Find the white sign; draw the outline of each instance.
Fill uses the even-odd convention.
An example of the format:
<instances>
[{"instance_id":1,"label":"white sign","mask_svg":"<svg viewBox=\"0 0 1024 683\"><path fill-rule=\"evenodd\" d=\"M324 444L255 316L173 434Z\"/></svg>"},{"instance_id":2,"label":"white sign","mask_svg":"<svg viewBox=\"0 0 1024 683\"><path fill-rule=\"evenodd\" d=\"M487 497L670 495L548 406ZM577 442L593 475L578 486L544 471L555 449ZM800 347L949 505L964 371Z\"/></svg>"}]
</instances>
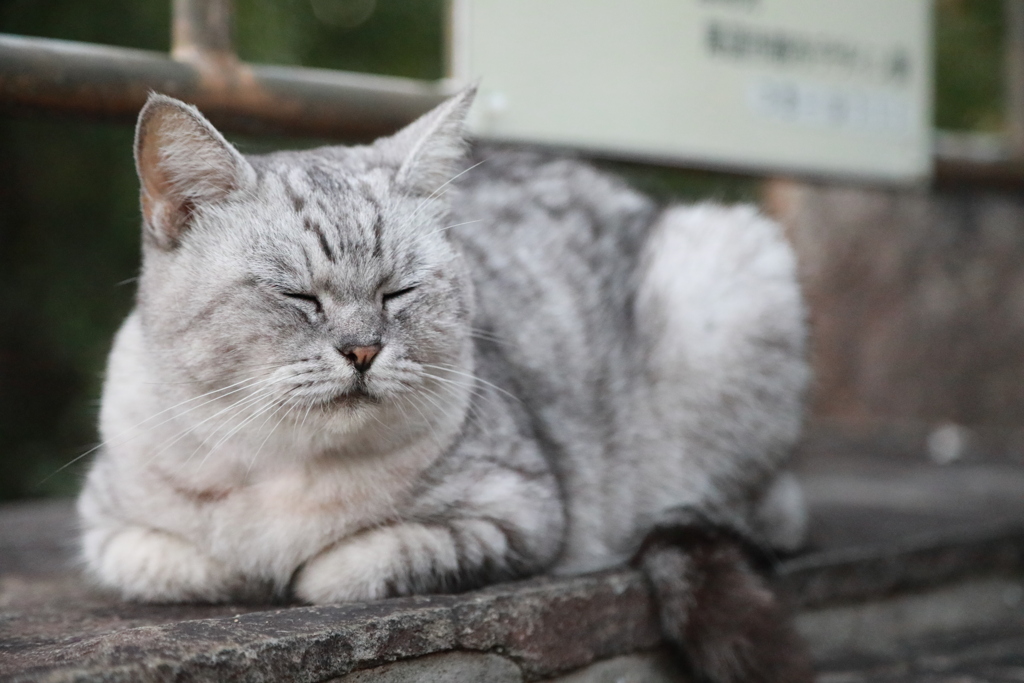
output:
<instances>
[{"instance_id":1,"label":"white sign","mask_svg":"<svg viewBox=\"0 0 1024 683\"><path fill-rule=\"evenodd\" d=\"M479 81L482 89L470 123L474 134L484 138L568 146L616 156L679 163L698 163L750 170L808 172L904 180L926 178L931 168L931 4L929 0L453 0L452 76L461 82Z\"/></svg>"}]
</instances>

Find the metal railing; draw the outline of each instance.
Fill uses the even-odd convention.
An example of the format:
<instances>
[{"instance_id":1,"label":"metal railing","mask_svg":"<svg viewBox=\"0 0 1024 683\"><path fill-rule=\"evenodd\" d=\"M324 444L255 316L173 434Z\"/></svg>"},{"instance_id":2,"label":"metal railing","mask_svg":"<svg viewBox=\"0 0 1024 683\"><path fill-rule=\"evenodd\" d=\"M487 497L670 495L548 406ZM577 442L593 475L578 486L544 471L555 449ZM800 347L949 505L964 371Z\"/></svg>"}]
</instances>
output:
<instances>
[{"instance_id":1,"label":"metal railing","mask_svg":"<svg viewBox=\"0 0 1024 683\"><path fill-rule=\"evenodd\" d=\"M77 42L0 34L0 113L18 114L44 111L82 117L131 123L152 90L194 103L218 126L231 132L287 134L364 141L393 132L453 93L453 85L446 81L426 81L322 69L246 64L234 53L231 35L233 9L232 0L174 0L171 54ZM997 160L983 160L957 155L936 156L934 178L938 185L974 184L1018 190L1024 188L1024 78L1024 0L1008 0L1009 45L1007 52L1008 114L1008 143L1013 153Z\"/></svg>"},{"instance_id":2,"label":"metal railing","mask_svg":"<svg viewBox=\"0 0 1024 683\"><path fill-rule=\"evenodd\" d=\"M276 133L363 140L394 132L451 94L444 81L432 82L321 69L248 64L239 60L233 49L231 33L233 9L231 0L173 0L172 50L170 54L68 41L0 34L0 111L11 113L46 111L91 118L128 122L134 120L151 90L194 103L217 125L229 131L251 133Z\"/></svg>"}]
</instances>

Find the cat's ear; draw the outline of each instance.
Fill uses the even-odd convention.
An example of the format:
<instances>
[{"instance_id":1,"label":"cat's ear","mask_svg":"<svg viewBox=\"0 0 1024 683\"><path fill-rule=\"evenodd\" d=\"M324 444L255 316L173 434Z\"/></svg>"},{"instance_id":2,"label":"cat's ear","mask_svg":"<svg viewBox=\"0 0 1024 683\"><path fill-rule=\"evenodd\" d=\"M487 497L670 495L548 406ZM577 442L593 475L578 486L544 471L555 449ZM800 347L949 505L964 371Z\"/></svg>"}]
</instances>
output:
<instances>
[{"instance_id":1,"label":"cat's ear","mask_svg":"<svg viewBox=\"0 0 1024 683\"><path fill-rule=\"evenodd\" d=\"M401 155L401 163L395 178L397 183L421 195L429 195L449 180L465 155L467 145L463 129L466 117L475 97L477 86L471 86L425 114L389 139L387 145Z\"/></svg>"},{"instance_id":2,"label":"cat's ear","mask_svg":"<svg viewBox=\"0 0 1024 683\"><path fill-rule=\"evenodd\" d=\"M135 161L141 184L141 202L145 228L148 236L163 248L173 248L188 227L193 213L200 206L217 202L252 183L255 177L252 167L195 108L178 100L152 93L139 115L135 140Z\"/></svg>"}]
</instances>

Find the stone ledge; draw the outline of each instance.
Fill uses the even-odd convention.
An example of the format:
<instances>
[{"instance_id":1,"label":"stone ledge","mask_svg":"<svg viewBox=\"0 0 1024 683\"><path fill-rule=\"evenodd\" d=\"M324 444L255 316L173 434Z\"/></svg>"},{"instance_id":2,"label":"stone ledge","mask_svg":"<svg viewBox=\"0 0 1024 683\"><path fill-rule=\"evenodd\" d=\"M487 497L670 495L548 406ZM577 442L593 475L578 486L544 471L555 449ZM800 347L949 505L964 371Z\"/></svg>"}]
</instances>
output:
<instances>
[{"instance_id":1,"label":"stone ledge","mask_svg":"<svg viewBox=\"0 0 1024 683\"><path fill-rule=\"evenodd\" d=\"M170 680L324 681L394 662L454 651L498 655L530 681L561 675L600 661L655 649L661 644L654 608L641 574L628 570L561 579L542 578L496 586L464 595L415 597L364 604L269 609L257 606L225 607L175 607L141 606L126 612L127 628L108 623L92 631L88 619L120 607L114 598L92 597L98 601L80 624L66 623L67 613L50 616L8 597L2 627L3 681L65 682L86 680L121 681ZM1024 528L991 529L984 535L922 539L899 548L838 550L805 556L780 565L779 583L803 609L799 622L814 651L833 657L843 644L856 646L856 636L842 634L862 627L864 611L912 591L941 591L979 577L1018 577L1024 570ZM928 631L929 622L905 620L903 635L913 638L913 628ZM146 623L161 613L180 619L171 623ZM17 576L6 577L5 592L17 589ZM928 604L939 599L927 593L918 600ZM212 609L218 615L199 618Z\"/></svg>"},{"instance_id":2,"label":"stone ledge","mask_svg":"<svg viewBox=\"0 0 1024 683\"><path fill-rule=\"evenodd\" d=\"M523 683L523 672L511 661L498 655L450 652L426 656L418 659L403 661L358 671L326 683L421 683L425 681L450 681L460 683ZM689 679L669 652L656 652L620 656L595 663L563 676L545 679L549 683L681 683Z\"/></svg>"},{"instance_id":3,"label":"stone ledge","mask_svg":"<svg viewBox=\"0 0 1024 683\"><path fill-rule=\"evenodd\" d=\"M321 681L392 661L454 650L497 653L518 664L527 680L537 680L580 668L594 661L655 648L661 642L653 607L641 575L635 572L619 572L557 580L544 578L498 586L458 596L426 596L350 605L286 608L217 618L185 620L176 623L118 629L83 638L73 636L34 643L8 641L4 658L9 675L0 680L61 682L101 678L105 681L190 680ZM4 630L16 628L21 615L8 613Z\"/></svg>"},{"instance_id":4,"label":"stone ledge","mask_svg":"<svg viewBox=\"0 0 1024 683\"><path fill-rule=\"evenodd\" d=\"M851 660L901 661L918 651L922 644L940 638L986 631L1005 634L1024 634L1024 582L1019 575L1015 577L985 577L939 586L926 591L893 595L884 599L800 612L796 620L797 629L805 637L814 660L831 668Z\"/></svg>"},{"instance_id":5,"label":"stone ledge","mask_svg":"<svg viewBox=\"0 0 1024 683\"><path fill-rule=\"evenodd\" d=\"M1010 522L977 527L963 526L940 532L925 532L891 544L834 549L805 555L782 563L778 569L777 583L802 608L814 608L883 599L892 595L923 590L980 576L1019 574L1024 568L1024 523Z\"/></svg>"},{"instance_id":6,"label":"stone ledge","mask_svg":"<svg viewBox=\"0 0 1024 683\"><path fill-rule=\"evenodd\" d=\"M85 584L71 563L75 521L69 501L49 501L0 507L0 681L165 681L178 680L311 681L395 683L426 678L441 680L457 669L457 680L594 682L687 680L662 652L654 608L641 575L628 570L564 579L541 578L455 596L427 596L374 603L318 607L279 607L264 605L141 605L124 603ZM867 661L878 672L899 661L915 661L918 643L948 637L972 643L965 633L994 632L1007 643L1024 642L1024 470L1011 462L970 462L940 467L911 452L899 457L834 449L804 460L801 471L810 504L813 551L779 564L777 582L798 610L797 622L822 670L871 681L842 662Z\"/></svg>"}]
</instances>

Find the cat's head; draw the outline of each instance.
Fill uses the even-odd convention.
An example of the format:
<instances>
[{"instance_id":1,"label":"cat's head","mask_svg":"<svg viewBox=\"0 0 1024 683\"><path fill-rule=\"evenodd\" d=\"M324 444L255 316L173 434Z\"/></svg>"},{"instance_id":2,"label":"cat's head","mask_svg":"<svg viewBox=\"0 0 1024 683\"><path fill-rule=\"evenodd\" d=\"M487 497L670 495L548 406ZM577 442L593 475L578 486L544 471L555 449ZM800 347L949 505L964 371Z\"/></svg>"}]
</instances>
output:
<instances>
[{"instance_id":1,"label":"cat's head","mask_svg":"<svg viewBox=\"0 0 1024 683\"><path fill-rule=\"evenodd\" d=\"M470 326L474 301L466 265L448 238L446 183L458 172L464 153L463 122L474 95L467 89L396 134L364 147L336 147L244 157L194 108L166 96L152 95L139 116L135 146L143 216L143 265L139 282L138 310L152 364L159 366L161 377L194 384L199 392L238 387L242 396L263 396L253 405L281 405L282 414L340 416L340 423L406 401L405 413L446 402L446 388L464 382L471 360Z\"/></svg>"}]
</instances>

